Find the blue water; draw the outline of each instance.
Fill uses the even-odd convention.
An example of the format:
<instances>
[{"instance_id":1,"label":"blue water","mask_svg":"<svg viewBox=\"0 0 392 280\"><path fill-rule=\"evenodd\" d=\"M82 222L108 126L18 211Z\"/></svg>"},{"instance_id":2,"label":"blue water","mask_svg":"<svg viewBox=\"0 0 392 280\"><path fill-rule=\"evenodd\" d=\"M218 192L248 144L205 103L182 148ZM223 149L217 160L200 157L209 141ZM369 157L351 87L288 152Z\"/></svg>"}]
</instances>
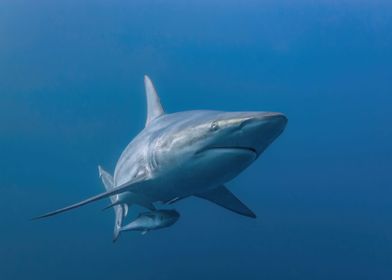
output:
<instances>
[{"instance_id":1,"label":"blue water","mask_svg":"<svg viewBox=\"0 0 392 280\"><path fill-rule=\"evenodd\" d=\"M372 0L354 1L287 1L42 1L2 0L0 7L0 280L23 279L266 279L392 279L392 109L392 2ZM166 110L170 112L192 109L283 111L289 118L287 129L256 163L227 186L258 214L257 220L248 219L196 198L179 202L175 207L181 214L181 220L171 228L141 236L136 233L125 233L116 244L112 244L113 213L100 211L108 202L102 202L53 218L36 222L28 221L31 217L103 191L96 165L101 164L111 172L123 148L143 127L145 120L143 76L146 72L154 81Z\"/></svg>"}]
</instances>

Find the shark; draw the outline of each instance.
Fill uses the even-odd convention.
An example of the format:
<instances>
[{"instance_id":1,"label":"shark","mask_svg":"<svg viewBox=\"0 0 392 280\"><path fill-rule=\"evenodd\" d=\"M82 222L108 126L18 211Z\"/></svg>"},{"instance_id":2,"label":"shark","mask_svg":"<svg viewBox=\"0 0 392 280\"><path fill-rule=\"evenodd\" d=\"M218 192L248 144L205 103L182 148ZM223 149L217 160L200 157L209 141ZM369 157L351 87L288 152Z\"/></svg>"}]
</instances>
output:
<instances>
[{"instance_id":1,"label":"shark","mask_svg":"<svg viewBox=\"0 0 392 280\"><path fill-rule=\"evenodd\" d=\"M226 184L235 178L255 161L285 129L288 119L284 114L279 112L259 111L231 112L208 110L196 110L171 113L165 113L157 92L150 78L146 75L144 79L147 104L147 116L144 129L129 143L122 153L116 164L113 176L99 165L99 174L105 187L105 191L76 203L33 218L40 219L56 215L100 200L110 198L111 204L107 207L115 210L115 220L114 239L118 238L124 218L128 212L128 207L132 205L139 205L152 211L156 211L156 204L171 204L190 197L197 197L211 202L238 214L252 218L256 218L255 213L231 192Z\"/></svg>"}]
</instances>

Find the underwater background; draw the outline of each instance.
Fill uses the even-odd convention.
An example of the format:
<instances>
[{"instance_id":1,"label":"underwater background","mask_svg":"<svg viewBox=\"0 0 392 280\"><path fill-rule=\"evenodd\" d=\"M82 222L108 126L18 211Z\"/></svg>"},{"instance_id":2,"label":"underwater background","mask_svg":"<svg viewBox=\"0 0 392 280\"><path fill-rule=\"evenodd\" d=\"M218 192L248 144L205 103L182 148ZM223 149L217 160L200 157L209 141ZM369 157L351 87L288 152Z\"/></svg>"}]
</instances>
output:
<instances>
[{"instance_id":1,"label":"underwater background","mask_svg":"<svg viewBox=\"0 0 392 280\"><path fill-rule=\"evenodd\" d=\"M118 1L54 1L0 0L0 279L217 279L392 279L392 2L375 0L223 1ZM181 213L181 219L173 227L143 235L125 232L117 243L112 243L113 211L100 211L109 201L102 201L60 216L33 222L28 220L36 215L67 205L103 191L97 168L99 163L112 173L119 155L128 143L144 126L146 111L143 81L144 73L152 77L167 113L195 109L280 111L287 115L289 122L285 131L252 166L227 186L259 216L255 220L242 217L203 200L191 198L172 205Z\"/></svg>"}]
</instances>

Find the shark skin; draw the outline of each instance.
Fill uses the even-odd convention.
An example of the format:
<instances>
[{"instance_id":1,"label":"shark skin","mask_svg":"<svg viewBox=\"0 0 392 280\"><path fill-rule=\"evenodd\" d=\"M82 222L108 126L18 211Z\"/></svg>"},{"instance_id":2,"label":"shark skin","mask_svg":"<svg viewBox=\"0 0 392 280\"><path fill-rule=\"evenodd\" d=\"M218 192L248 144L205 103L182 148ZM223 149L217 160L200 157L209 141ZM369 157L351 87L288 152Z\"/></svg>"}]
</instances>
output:
<instances>
[{"instance_id":1,"label":"shark skin","mask_svg":"<svg viewBox=\"0 0 392 280\"><path fill-rule=\"evenodd\" d=\"M122 153L116 165L113 178L112 187L105 192L64 208L36 217L35 219L43 218L61 213L104 198L112 198L112 202L120 201L122 205L137 204L138 199L144 201L140 205L151 205L156 202L171 203L194 196L208 200L227 209L242 215L255 218L255 214L223 185L236 177L257 159L263 152L283 131L287 123L287 119L284 114L275 112L229 112L205 110L188 111L166 114L163 109L155 89L149 77L145 76L145 81L147 100L147 119L145 128L131 141Z\"/></svg>"}]
</instances>

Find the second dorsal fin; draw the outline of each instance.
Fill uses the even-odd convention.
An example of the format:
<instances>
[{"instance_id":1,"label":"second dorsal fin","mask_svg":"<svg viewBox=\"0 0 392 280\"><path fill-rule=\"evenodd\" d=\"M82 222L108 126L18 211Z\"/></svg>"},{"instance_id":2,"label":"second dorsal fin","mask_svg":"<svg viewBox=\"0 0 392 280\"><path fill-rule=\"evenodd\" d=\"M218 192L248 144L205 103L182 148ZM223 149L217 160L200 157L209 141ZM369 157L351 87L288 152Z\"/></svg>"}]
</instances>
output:
<instances>
[{"instance_id":1,"label":"second dorsal fin","mask_svg":"<svg viewBox=\"0 0 392 280\"><path fill-rule=\"evenodd\" d=\"M160 99L158 95L150 78L146 75L144 77L145 88L147 101L147 113L146 126L148 126L150 122L162 115L164 114L164 111L160 102Z\"/></svg>"}]
</instances>

